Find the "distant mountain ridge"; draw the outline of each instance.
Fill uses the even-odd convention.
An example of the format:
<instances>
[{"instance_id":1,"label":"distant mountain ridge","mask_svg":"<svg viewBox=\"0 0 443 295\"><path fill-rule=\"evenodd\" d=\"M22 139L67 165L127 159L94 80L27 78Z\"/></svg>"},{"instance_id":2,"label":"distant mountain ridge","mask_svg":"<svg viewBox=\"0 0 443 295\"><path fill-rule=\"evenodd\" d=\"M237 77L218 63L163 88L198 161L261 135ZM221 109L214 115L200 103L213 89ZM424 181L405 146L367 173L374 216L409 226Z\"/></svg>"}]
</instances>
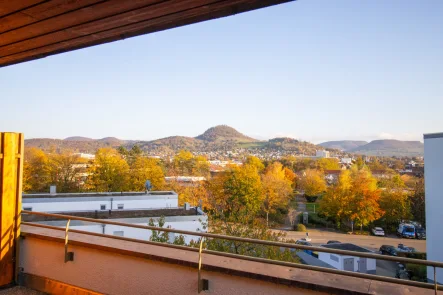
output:
<instances>
[{"instance_id":1,"label":"distant mountain ridge","mask_svg":"<svg viewBox=\"0 0 443 295\"><path fill-rule=\"evenodd\" d=\"M348 151L355 148L368 144L368 142L366 141L359 141L347 140L343 140L341 141L331 141L320 143L319 145L324 147L327 148L337 149L343 151Z\"/></svg>"},{"instance_id":2,"label":"distant mountain ridge","mask_svg":"<svg viewBox=\"0 0 443 295\"><path fill-rule=\"evenodd\" d=\"M359 154L383 156L422 156L424 151L423 143L416 141L382 140L376 140L368 143L363 141L337 141L325 142L317 145L307 142L285 137L279 138L274 138L267 141L259 140L246 136L235 129L225 125L221 125L210 128L200 135L195 137L177 136L172 136L149 141L121 140L114 137L107 137L100 139L94 139L79 136L69 137L63 140L45 138L25 139L25 147L36 147L46 151L50 151L54 150L58 151L69 150L77 152L91 153L95 153L98 148L109 147L116 148L120 146L131 148L136 144L145 151L154 152L161 154L173 154L178 151L183 149L195 152L230 151L236 148L241 148L251 150L286 151L306 155L315 155L316 150L324 148L335 151L341 150L345 152Z\"/></svg>"},{"instance_id":3,"label":"distant mountain ridge","mask_svg":"<svg viewBox=\"0 0 443 295\"><path fill-rule=\"evenodd\" d=\"M210 128L200 135L195 137L177 136L172 136L149 141L121 140L113 137L109 137L101 139L93 139L79 136L69 137L63 140L42 138L32 139L25 140L25 147L36 147L48 151L55 150L59 151L66 150L70 150L78 152L93 153L98 149L104 147L111 147L115 148L122 146L129 148L136 144L143 150L152 152L156 152L166 154L171 154L183 149L193 151L228 151L236 148L255 149L280 150L292 151L308 155L315 155L315 151L320 147L308 142L304 142L290 138L275 138L268 141L262 141L245 135L233 128L226 125L220 125Z\"/></svg>"},{"instance_id":4,"label":"distant mountain ridge","mask_svg":"<svg viewBox=\"0 0 443 295\"><path fill-rule=\"evenodd\" d=\"M388 140L376 140L372 141L365 145L361 146L348 150L350 152L361 154L379 156L423 156L424 152L424 144L419 141L403 141L390 139Z\"/></svg>"}]
</instances>

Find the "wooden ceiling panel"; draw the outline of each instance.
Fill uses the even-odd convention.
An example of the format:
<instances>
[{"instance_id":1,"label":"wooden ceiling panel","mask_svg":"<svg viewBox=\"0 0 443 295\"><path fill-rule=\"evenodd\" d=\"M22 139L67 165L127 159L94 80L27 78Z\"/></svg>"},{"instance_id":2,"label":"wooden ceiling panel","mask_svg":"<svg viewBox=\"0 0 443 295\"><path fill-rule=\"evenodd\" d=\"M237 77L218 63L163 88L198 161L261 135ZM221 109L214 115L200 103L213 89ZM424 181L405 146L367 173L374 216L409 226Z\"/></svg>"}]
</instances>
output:
<instances>
[{"instance_id":1,"label":"wooden ceiling panel","mask_svg":"<svg viewBox=\"0 0 443 295\"><path fill-rule=\"evenodd\" d=\"M79 2L74 0L64 1L51 1L53 6L47 6L48 10L38 6L33 7L33 12L30 16L41 21L29 23L0 35L0 67L73 50L110 42L126 38L159 31L248 11L272 5L292 1L288 0L178 0L163 1L143 0L126 0L100 1L88 0L88 4L79 8ZM19 18L20 13L14 14ZM2 19L0 17L0 29Z\"/></svg>"},{"instance_id":2,"label":"wooden ceiling panel","mask_svg":"<svg viewBox=\"0 0 443 295\"><path fill-rule=\"evenodd\" d=\"M25 9L21 10L19 13L6 16L1 19L0 26L0 33L4 33L4 32L24 26L29 25L48 18L63 14L68 12L72 12L77 9L94 4L98 2L104 2L104 0L77 0L73 1L59 0L52 1L46 2L45 3Z\"/></svg>"},{"instance_id":3,"label":"wooden ceiling panel","mask_svg":"<svg viewBox=\"0 0 443 295\"><path fill-rule=\"evenodd\" d=\"M28 7L33 7L31 6L36 5L49 1L41 0L0 0L0 17L2 17L19 11Z\"/></svg>"}]
</instances>

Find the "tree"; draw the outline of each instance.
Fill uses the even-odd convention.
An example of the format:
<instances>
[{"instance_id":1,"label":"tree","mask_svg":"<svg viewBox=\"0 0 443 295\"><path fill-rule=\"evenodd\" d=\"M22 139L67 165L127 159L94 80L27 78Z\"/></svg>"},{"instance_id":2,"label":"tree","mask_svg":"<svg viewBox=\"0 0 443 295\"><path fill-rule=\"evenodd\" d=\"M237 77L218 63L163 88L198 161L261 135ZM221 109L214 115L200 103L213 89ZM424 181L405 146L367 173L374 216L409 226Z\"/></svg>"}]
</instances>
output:
<instances>
[{"instance_id":1,"label":"tree","mask_svg":"<svg viewBox=\"0 0 443 295\"><path fill-rule=\"evenodd\" d=\"M263 209L266 214L266 224L268 227L269 221L269 213L274 211L279 206L285 206L289 202L289 198L292 192L292 182L286 177L285 170L282 165L282 164L278 162L274 162L267 167L264 173L261 178L262 182L262 191L264 196ZM289 175L290 178L294 175Z\"/></svg>"},{"instance_id":2,"label":"tree","mask_svg":"<svg viewBox=\"0 0 443 295\"><path fill-rule=\"evenodd\" d=\"M354 165L356 166L358 170L362 169L365 165L365 162L361 156L358 156L355 161Z\"/></svg>"},{"instance_id":3,"label":"tree","mask_svg":"<svg viewBox=\"0 0 443 295\"><path fill-rule=\"evenodd\" d=\"M351 219L353 222L355 219L361 228L378 219L384 214L384 211L379 207L380 191L377 187L377 180L373 177L368 169L365 168L360 170L354 169L351 170L351 200L350 202L352 210Z\"/></svg>"},{"instance_id":4,"label":"tree","mask_svg":"<svg viewBox=\"0 0 443 295\"><path fill-rule=\"evenodd\" d=\"M316 163L317 167L317 169L322 170L337 170L341 169L338 159L332 158L320 158L322 159L318 159Z\"/></svg>"},{"instance_id":5,"label":"tree","mask_svg":"<svg viewBox=\"0 0 443 295\"><path fill-rule=\"evenodd\" d=\"M265 167L262 161L258 158L254 156L248 156L245 161L245 164L253 166L257 169L258 172L264 171L263 170Z\"/></svg>"},{"instance_id":6,"label":"tree","mask_svg":"<svg viewBox=\"0 0 443 295\"><path fill-rule=\"evenodd\" d=\"M352 213L352 209L350 203L352 198L351 187L352 187L351 174L349 170L344 170L340 175L337 183L333 186L329 188L319 203L319 210L322 214L335 220L337 227L340 228L344 220L349 220Z\"/></svg>"},{"instance_id":7,"label":"tree","mask_svg":"<svg viewBox=\"0 0 443 295\"><path fill-rule=\"evenodd\" d=\"M324 176L322 172L317 170L308 169L304 171L304 175L299 179L299 188L300 188L305 191L305 195L310 196L317 196L321 194L326 191L326 182L324 178Z\"/></svg>"},{"instance_id":8,"label":"tree","mask_svg":"<svg viewBox=\"0 0 443 295\"><path fill-rule=\"evenodd\" d=\"M48 190L50 178L49 177L49 161L47 155L41 150L37 148L26 148L25 153L23 179L23 192L43 192Z\"/></svg>"},{"instance_id":9,"label":"tree","mask_svg":"<svg viewBox=\"0 0 443 295\"><path fill-rule=\"evenodd\" d=\"M129 167L127 163L115 149L109 148L100 148L95 155L95 161L88 171L90 175L87 181L89 187L94 190L100 192L119 191L123 191L127 190L128 184L128 179Z\"/></svg>"},{"instance_id":10,"label":"tree","mask_svg":"<svg viewBox=\"0 0 443 295\"><path fill-rule=\"evenodd\" d=\"M425 196L424 179L420 178L417 182L415 186L413 194L410 196L411 208L412 214L415 220L419 222L420 222L424 227L426 222L425 205Z\"/></svg>"},{"instance_id":11,"label":"tree","mask_svg":"<svg viewBox=\"0 0 443 295\"><path fill-rule=\"evenodd\" d=\"M329 189L320 202L320 212L325 215L333 218L339 228L344 220L356 221L361 228L378 219L385 213L379 206L380 191L377 187L377 180L372 176L367 168L359 170L355 166L353 169L344 171L341 175L337 184Z\"/></svg>"},{"instance_id":12,"label":"tree","mask_svg":"<svg viewBox=\"0 0 443 295\"><path fill-rule=\"evenodd\" d=\"M169 175L182 176L196 176L209 177L209 163L206 157L202 156L194 156L190 151L181 150L175 155L171 164L172 164L169 170Z\"/></svg>"},{"instance_id":13,"label":"tree","mask_svg":"<svg viewBox=\"0 0 443 295\"><path fill-rule=\"evenodd\" d=\"M64 152L60 154L49 154L49 172L50 184L56 185L57 191L62 193L75 192L79 191L80 187L83 182L82 178L80 173L86 171L86 163L80 157L69 152Z\"/></svg>"},{"instance_id":14,"label":"tree","mask_svg":"<svg viewBox=\"0 0 443 295\"><path fill-rule=\"evenodd\" d=\"M262 194L261 180L256 167L249 164L245 164L239 167L234 167L229 171L223 187L229 203L226 213L230 214L234 211L242 211L246 214L249 214L255 216L259 210L263 201Z\"/></svg>"},{"instance_id":15,"label":"tree","mask_svg":"<svg viewBox=\"0 0 443 295\"><path fill-rule=\"evenodd\" d=\"M134 160L130 166L129 175L130 189L136 191L145 191L145 182L150 179L154 191L163 189L165 182L164 174L162 169L159 164L157 159L149 158L141 156L137 156Z\"/></svg>"},{"instance_id":16,"label":"tree","mask_svg":"<svg viewBox=\"0 0 443 295\"><path fill-rule=\"evenodd\" d=\"M408 220L412 217L411 213L411 209L409 195L401 188L387 188L382 194L380 201L380 208L385 212L384 217L385 222L387 228L395 228L403 220Z\"/></svg>"},{"instance_id":17,"label":"tree","mask_svg":"<svg viewBox=\"0 0 443 295\"><path fill-rule=\"evenodd\" d=\"M285 178L291 182L292 189L293 188L295 188L296 181L297 179L297 175L290 169L286 167L284 169Z\"/></svg>"},{"instance_id":18,"label":"tree","mask_svg":"<svg viewBox=\"0 0 443 295\"><path fill-rule=\"evenodd\" d=\"M149 239L150 241L164 243L168 243L178 245L185 245L185 240L183 235L180 235L172 240L172 239L169 232L158 230L152 230L152 233ZM162 228L164 228L165 224L165 218L166 217L162 216L157 220L157 223L154 222L156 221L152 218L149 219L148 225L151 226ZM167 228L171 228L169 225Z\"/></svg>"}]
</instances>

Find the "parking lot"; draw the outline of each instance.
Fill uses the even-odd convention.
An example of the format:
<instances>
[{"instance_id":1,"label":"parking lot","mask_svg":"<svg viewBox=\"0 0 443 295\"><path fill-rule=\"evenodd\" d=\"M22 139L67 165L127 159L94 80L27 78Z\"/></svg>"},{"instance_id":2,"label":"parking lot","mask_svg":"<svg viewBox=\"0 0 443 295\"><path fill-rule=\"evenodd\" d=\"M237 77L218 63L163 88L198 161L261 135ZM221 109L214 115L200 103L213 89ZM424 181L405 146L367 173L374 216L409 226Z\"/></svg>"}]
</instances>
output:
<instances>
[{"instance_id":1,"label":"parking lot","mask_svg":"<svg viewBox=\"0 0 443 295\"><path fill-rule=\"evenodd\" d=\"M402 243L406 246L413 247L420 252L426 252L426 240L406 239L402 239L395 236L385 237L358 235L351 235L339 232L331 231L327 230L309 229L308 232L312 244L316 246L326 244L330 240L337 240L343 243L352 243L373 251L378 251L381 245L389 245L396 246L400 243ZM292 239L296 240L306 237L306 233L293 231L286 231L288 239Z\"/></svg>"}]
</instances>

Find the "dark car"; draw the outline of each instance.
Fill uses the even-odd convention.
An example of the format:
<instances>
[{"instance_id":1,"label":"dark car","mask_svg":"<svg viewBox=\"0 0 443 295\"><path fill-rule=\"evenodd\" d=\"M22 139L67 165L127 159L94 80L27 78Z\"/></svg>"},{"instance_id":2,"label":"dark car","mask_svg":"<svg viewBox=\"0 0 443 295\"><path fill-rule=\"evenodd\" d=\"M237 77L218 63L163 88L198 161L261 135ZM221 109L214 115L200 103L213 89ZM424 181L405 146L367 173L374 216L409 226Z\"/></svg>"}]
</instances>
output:
<instances>
[{"instance_id":1,"label":"dark car","mask_svg":"<svg viewBox=\"0 0 443 295\"><path fill-rule=\"evenodd\" d=\"M331 240L326 243L328 244L339 244L342 242L335 240Z\"/></svg>"},{"instance_id":2,"label":"dark car","mask_svg":"<svg viewBox=\"0 0 443 295\"><path fill-rule=\"evenodd\" d=\"M426 238L426 232L424 228L416 228L416 237L417 239L421 239L425 240Z\"/></svg>"},{"instance_id":3,"label":"dark car","mask_svg":"<svg viewBox=\"0 0 443 295\"><path fill-rule=\"evenodd\" d=\"M382 245L379 250L382 255L397 256L397 250L394 246L386 245Z\"/></svg>"},{"instance_id":4,"label":"dark car","mask_svg":"<svg viewBox=\"0 0 443 295\"><path fill-rule=\"evenodd\" d=\"M313 245L307 241L303 240L298 240L295 243L296 245L311 246ZM313 255L313 251L311 250L302 250L306 253L312 256Z\"/></svg>"}]
</instances>

